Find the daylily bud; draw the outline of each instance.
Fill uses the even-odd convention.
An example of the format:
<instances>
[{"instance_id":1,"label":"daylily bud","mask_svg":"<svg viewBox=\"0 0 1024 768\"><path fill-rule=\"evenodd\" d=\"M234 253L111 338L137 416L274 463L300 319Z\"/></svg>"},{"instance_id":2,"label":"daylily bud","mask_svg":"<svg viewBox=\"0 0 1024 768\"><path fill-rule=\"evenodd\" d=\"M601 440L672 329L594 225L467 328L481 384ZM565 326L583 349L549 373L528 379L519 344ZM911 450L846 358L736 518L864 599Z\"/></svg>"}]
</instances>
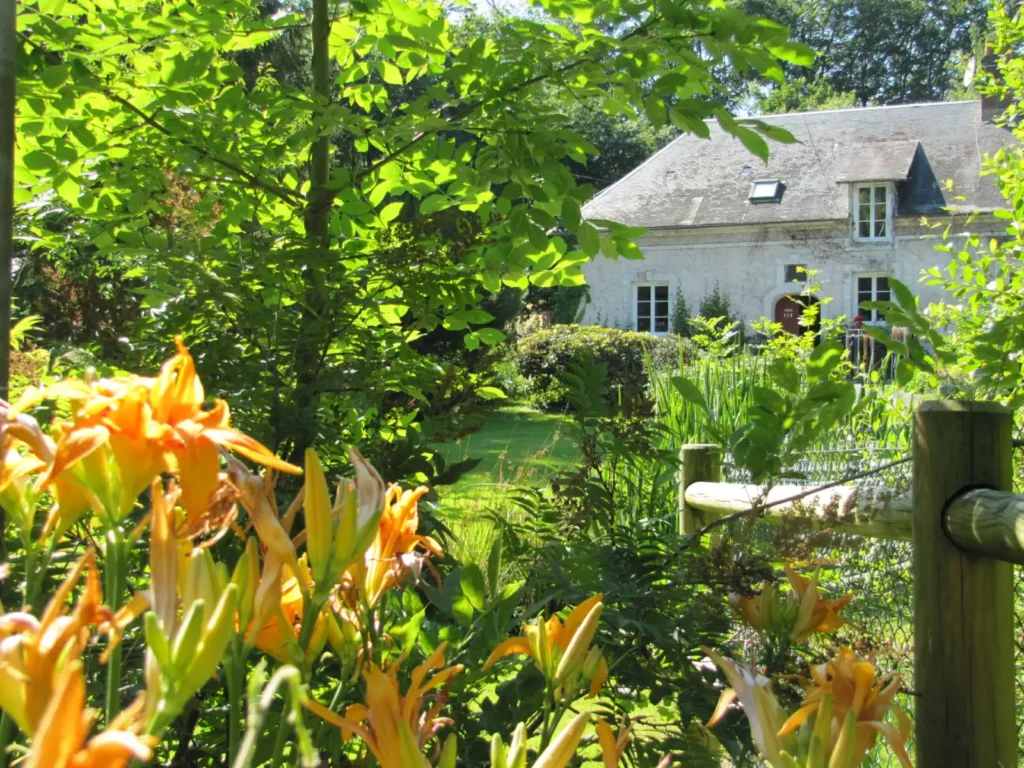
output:
<instances>
[{"instance_id":1,"label":"daylily bud","mask_svg":"<svg viewBox=\"0 0 1024 768\"><path fill-rule=\"evenodd\" d=\"M205 602L197 598L192 604L175 638L172 650L172 665L175 670L184 668L192 657L203 632L206 615Z\"/></svg>"},{"instance_id":2,"label":"daylily bud","mask_svg":"<svg viewBox=\"0 0 1024 768\"><path fill-rule=\"evenodd\" d=\"M147 646L153 654L161 669L168 673L173 670L172 655L169 639L160 625L159 619L153 610L145 613L144 620L145 638Z\"/></svg>"},{"instance_id":3,"label":"daylily bud","mask_svg":"<svg viewBox=\"0 0 1024 768\"><path fill-rule=\"evenodd\" d=\"M383 479L370 463L366 461L359 451L354 448L350 450L350 459L355 470L355 484L359 497L359 505L360 527L370 518L383 508L386 489Z\"/></svg>"},{"instance_id":4,"label":"daylily bud","mask_svg":"<svg viewBox=\"0 0 1024 768\"><path fill-rule=\"evenodd\" d=\"M520 722L515 729L510 745L508 755L508 768L526 768L527 754L527 745L528 735L525 723Z\"/></svg>"},{"instance_id":5,"label":"daylily bud","mask_svg":"<svg viewBox=\"0 0 1024 768\"><path fill-rule=\"evenodd\" d=\"M856 768L861 753L857 748L857 716L852 708L847 713L837 739L829 764L829 768Z\"/></svg>"},{"instance_id":6,"label":"daylily bud","mask_svg":"<svg viewBox=\"0 0 1024 768\"><path fill-rule=\"evenodd\" d=\"M325 622L328 630L328 640L332 649L342 663L343 669L348 665L354 664L359 650L358 633L355 627L350 623L338 617L334 610L327 609Z\"/></svg>"},{"instance_id":7,"label":"daylily bud","mask_svg":"<svg viewBox=\"0 0 1024 768\"><path fill-rule=\"evenodd\" d=\"M182 597L183 606L189 606L197 599L203 600L207 605L213 606L223 590L219 587L215 564L208 550L194 548L190 556L184 591Z\"/></svg>"},{"instance_id":8,"label":"daylily bud","mask_svg":"<svg viewBox=\"0 0 1024 768\"><path fill-rule=\"evenodd\" d=\"M596 672L603 657L600 649L596 647L591 647L583 664L581 672L583 678L588 680L593 677Z\"/></svg>"},{"instance_id":9,"label":"daylily bud","mask_svg":"<svg viewBox=\"0 0 1024 768\"><path fill-rule=\"evenodd\" d=\"M304 497L305 523L307 535L306 546L314 579L318 589L322 589L327 580L331 564L333 529L332 512L328 488L320 460L313 449L308 448L305 453L305 490Z\"/></svg>"},{"instance_id":10,"label":"daylily bud","mask_svg":"<svg viewBox=\"0 0 1024 768\"><path fill-rule=\"evenodd\" d=\"M603 609L603 603L598 602L591 609L572 638L561 659L555 672L555 685L560 684L571 678L582 666L596 632L601 613Z\"/></svg>"},{"instance_id":11,"label":"daylily bud","mask_svg":"<svg viewBox=\"0 0 1024 768\"><path fill-rule=\"evenodd\" d=\"M230 583L237 585L239 592L239 631L243 634L252 619L256 589L259 582L259 560L258 543L256 538L250 537L246 543L245 551L237 563Z\"/></svg>"},{"instance_id":12,"label":"daylily bud","mask_svg":"<svg viewBox=\"0 0 1024 768\"><path fill-rule=\"evenodd\" d=\"M327 642L329 629L327 620L323 610L316 618L313 632L310 638L305 658L307 666L322 653Z\"/></svg>"},{"instance_id":13,"label":"daylily bud","mask_svg":"<svg viewBox=\"0 0 1024 768\"><path fill-rule=\"evenodd\" d=\"M204 685L216 671L224 656L234 631L234 619L238 603L238 591L236 586L232 584L226 588L209 620L206 624L198 647L194 649L194 656L185 673L183 686L190 697Z\"/></svg>"},{"instance_id":14,"label":"daylily bud","mask_svg":"<svg viewBox=\"0 0 1024 768\"><path fill-rule=\"evenodd\" d=\"M583 712L575 717L550 744L533 765L533 768L565 768L575 755L577 747L590 718L590 712Z\"/></svg>"},{"instance_id":15,"label":"daylily bud","mask_svg":"<svg viewBox=\"0 0 1024 768\"><path fill-rule=\"evenodd\" d=\"M499 734L495 733L492 738L490 748L490 768L508 768L507 757L507 750Z\"/></svg>"},{"instance_id":16,"label":"daylily bud","mask_svg":"<svg viewBox=\"0 0 1024 768\"><path fill-rule=\"evenodd\" d=\"M367 506L352 480L344 479L339 482L336 511L339 517L338 528L334 545L334 556L333 569L336 579L345 571L352 562L363 555L372 542L380 522L383 506L374 508ZM370 497L375 497L376 493L372 492Z\"/></svg>"},{"instance_id":17,"label":"daylily bud","mask_svg":"<svg viewBox=\"0 0 1024 768\"><path fill-rule=\"evenodd\" d=\"M436 768L455 768L457 753L457 737L455 733L449 734L444 743L438 763Z\"/></svg>"},{"instance_id":18,"label":"daylily bud","mask_svg":"<svg viewBox=\"0 0 1024 768\"><path fill-rule=\"evenodd\" d=\"M542 613L537 619L535 624L527 626L526 630L531 650L531 654L534 658L538 667L545 676L549 678L551 673L551 644L547 624Z\"/></svg>"}]
</instances>

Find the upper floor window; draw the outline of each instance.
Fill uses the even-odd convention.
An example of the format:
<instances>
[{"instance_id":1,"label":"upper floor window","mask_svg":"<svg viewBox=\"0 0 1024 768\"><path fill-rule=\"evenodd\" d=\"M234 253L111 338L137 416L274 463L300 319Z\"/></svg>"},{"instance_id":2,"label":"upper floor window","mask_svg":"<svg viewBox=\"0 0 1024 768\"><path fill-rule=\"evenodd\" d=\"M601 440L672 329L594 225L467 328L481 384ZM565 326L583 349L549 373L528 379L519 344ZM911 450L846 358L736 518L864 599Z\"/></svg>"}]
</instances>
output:
<instances>
[{"instance_id":1,"label":"upper floor window","mask_svg":"<svg viewBox=\"0 0 1024 768\"><path fill-rule=\"evenodd\" d=\"M803 264L785 264L784 271L785 282L802 282L806 280L807 276L806 266Z\"/></svg>"},{"instance_id":2,"label":"upper floor window","mask_svg":"<svg viewBox=\"0 0 1024 768\"><path fill-rule=\"evenodd\" d=\"M854 186L853 225L855 239L863 241L882 241L890 239L892 226L892 203L889 184L864 184Z\"/></svg>"},{"instance_id":3,"label":"upper floor window","mask_svg":"<svg viewBox=\"0 0 1024 768\"><path fill-rule=\"evenodd\" d=\"M636 285L636 331L664 334L669 332L669 287L667 283L651 283Z\"/></svg>"},{"instance_id":4,"label":"upper floor window","mask_svg":"<svg viewBox=\"0 0 1024 768\"><path fill-rule=\"evenodd\" d=\"M889 279L888 275L858 275L857 279L857 311L860 317L866 322L880 322L884 320L881 311L865 308L864 304L871 302L890 301Z\"/></svg>"}]
</instances>

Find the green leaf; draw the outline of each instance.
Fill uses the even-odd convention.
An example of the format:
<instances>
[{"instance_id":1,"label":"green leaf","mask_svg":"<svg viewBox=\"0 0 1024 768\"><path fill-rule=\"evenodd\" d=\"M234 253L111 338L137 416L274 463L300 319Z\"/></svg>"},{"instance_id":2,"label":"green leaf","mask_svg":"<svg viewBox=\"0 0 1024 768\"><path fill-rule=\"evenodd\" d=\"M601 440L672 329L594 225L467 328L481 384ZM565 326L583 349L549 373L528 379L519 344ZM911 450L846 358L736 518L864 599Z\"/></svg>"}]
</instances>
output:
<instances>
[{"instance_id":1,"label":"green leaf","mask_svg":"<svg viewBox=\"0 0 1024 768\"><path fill-rule=\"evenodd\" d=\"M378 62L376 69L386 83L394 85L403 85L404 83L401 71L396 65L388 61Z\"/></svg>"},{"instance_id":2,"label":"green leaf","mask_svg":"<svg viewBox=\"0 0 1024 768\"><path fill-rule=\"evenodd\" d=\"M707 402L704 396L697 386L687 378L682 376L672 376L671 381L672 385L684 399L697 405L707 411Z\"/></svg>"},{"instance_id":3,"label":"green leaf","mask_svg":"<svg viewBox=\"0 0 1024 768\"><path fill-rule=\"evenodd\" d=\"M836 367L844 356L845 349L842 344L834 340L821 342L814 350L807 361L807 373L813 379L822 379L828 376Z\"/></svg>"},{"instance_id":4,"label":"green leaf","mask_svg":"<svg viewBox=\"0 0 1024 768\"><path fill-rule=\"evenodd\" d=\"M422 201L420 205L420 214L425 216L432 214L451 206L451 201L445 195L437 194L429 196Z\"/></svg>"},{"instance_id":5,"label":"green leaf","mask_svg":"<svg viewBox=\"0 0 1024 768\"><path fill-rule=\"evenodd\" d=\"M420 632L421 627L426 615L426 609L424 608L411 616L407 622L397 626L392 626L389 630L389 634L398 641L403 652L409 652L415 644Z\"/></svg>"},{"instance_id":6,"label":"green leaf","mask_svg":"<svg viewBox=\"0 0 1024 768\"><path fill-rule=\"evenodd\" d=\"M67 79L70 68L68 65L58 65L45 67L40 76L45 85L52 89L57 88Z\"/></svg>"},{"instance_id":7,"label":"green leaf","mask_svg":"<svg viewBox=\"0 0 1024 768\"><path fill-rule=\"evenodd\" d=\"M566 197L563 201L561 210L563 227L568 231L575 231L580 227L581 221L581 211L578 203L570 197Z\"/></svg>"},{"instance_id":8,"label":"green leaf","mask_svg":"<svg viewBox=\"0 0 1024 768\"><path fill-rule=\"evenodd\" d=\"M786 391L792 394L799 394L800 388L800 377L796 367L792 361L788 359L779 357L774 360L768 369L773 381Z\"/></svg>"},{"instance_id":9,"label":"green leaf","mask_svg":"<svg viewBox=\"0 0 1024 768\"><path fill-rule=\"evenodd\" d=\"M483 328L479 328L476 332L481 341L489 346L500 343L506 339L505 333L495 328L485 327Z\"/></svg>"},{"instance_id":10,"label":"green leaf","mask_svg":"<svg viewBox=\"0 0 1024 768\"><path fill-rule=\"evenodd\" d=\"M899 306L908 313L912 314L916 313L917 303L915 298L909 288L899 280L889 277L889 286Z\"/></svg>"},{"instance_id":11,"label":"green leaf","mask_svg":"<svg viewBox=\"0 0 1024 768\"><path fill-rule=\"evenodd\" d=\"M902 387L908 386L913 380L915 373L915 368L907 359L902 359L897 363L896 372L896 380L898 385Z\"/></svg>"},{"instance_id":12,"label":"green leaf","mask_svg":"<svg viewBox=\"0 0 1024 768\"><path fill-rule=\"evenodd\" d=\"M485 289L495 294L501 290L501 276L496 270L485 270L480 276L480 280Z\"/></svg>"},{"instance_id":13,"label":"green leaf","mask_svg":"<svg viewBox=\"0 0 1024 768\"><path fill-rule=\"evenodd\" d=\"M588 222L583 222L577 230L577 236L580 248L590 257L596 256L600 251L600 237L597 229Z\"/></svg>"},{"instance_id":14,"label":"green leaf","mask_svg":"<svg viewBox=\"0 0 1024 768\"><path fill-rule=\"evenodd\" d=\"M486 400L491 400L506 399L507 397L505 393L499 388L491 386L484 386L476 389L475 391L477 395Z\"/></svg>"},{"instance_id":15,"label":"green leaf","mask_svg":"<svg viewBox=\"0 0 1024 768\"><path fill-rule=\"evenodd\" d=\"M466 594L460 594L453 599L452 604L452 614L457 621L463 626L467 627L472 624L474 609L472 603Z\"/></svg>"},{"instance_id":16,"label":"green leaf","mask_svg":"<svg viewBox=\"0 0 1024 768\"><path fill-rule=\"evenodd\" d=\"M478 611L482 611L486 605L486 587L484 575L477 564L462 565L460 577L462 590L472 607Z\"/></svg>"},{"instance_id":17,"label":"green leaf","mask_svg":"<svg viewBox=\"0 0 1024 768\"><path fill-rule=\"evenodd\" d=\"M50 155L39 150L33 150L24 154L21 159L24 165L31 170L36 171L55 171L60 166L55 159Z\"/></svg>"},{"instance_id":18,"label":"green leaf","mask_svg":"<svg viewBox=\"0 0 1024 768\"><path fill-rule=\"evenodd\" d=\"M487 572L489 589L492 595L498 595L498 582L500 574L502 555L502 539L500 535L495 538L489 554Z\"/></svg>"},{"instance_id":19,"label":"green leaf","mask_svg":"<svg viewBox=\"0 0 1024 768\"><path fill-rule=\"evenodd\" d=\"M386 224L389 223L398 217L404 205L402 201L390 203L380 211L379 216L382 222Z\"/></svg>"},{"instance_id":20,"label":"green leaf","mask_svg":"<svg viewBox=\"0 0 1024 768\"><path fill-rule=\"evenodd\" d=\"M733 133L750 152L762 160L767 163L769 158L769 148L766 141L756 132L748 128L737 126Z\"/></svg>"},{"instance_id":21,"label":"green leaf","mask_svg":"<svg viewBox=\"0 0 1024 768\"><path fill-rule=\"evenodd\" d=\"M788 41L780 44L770 44L766 45L768 51L778 58L788 63L794 64L798 66L809 67L813 65L816 57L815 51L809 46L805 44L793 41Z\"/></svg>"}]
</instances>

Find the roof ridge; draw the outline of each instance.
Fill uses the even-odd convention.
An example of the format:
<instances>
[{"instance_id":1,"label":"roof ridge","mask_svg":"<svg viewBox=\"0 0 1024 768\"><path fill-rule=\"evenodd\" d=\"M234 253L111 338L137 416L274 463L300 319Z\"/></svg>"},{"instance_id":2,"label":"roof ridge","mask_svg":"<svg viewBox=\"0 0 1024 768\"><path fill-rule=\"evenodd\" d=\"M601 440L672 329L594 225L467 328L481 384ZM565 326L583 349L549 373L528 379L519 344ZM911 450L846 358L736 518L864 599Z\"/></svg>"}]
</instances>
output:
<instances>
[{"instance_id":1,"label":"roof ridge","mask_svg":"<svg viewBox=\"0 0 1024 768\"><path fill-rule=\"evenodd\" d=\"M738 118L740 120L748 119L767 120L778 118L796 116L803 116L884 110L907 109L923 107L948 106L958 106L966 104L978 104L978 100L960 100L956 101L936 101L901 104L858 106L838 109L802 111L779 113L767 115L754 115Z\"/></svg>"}]
</instances>

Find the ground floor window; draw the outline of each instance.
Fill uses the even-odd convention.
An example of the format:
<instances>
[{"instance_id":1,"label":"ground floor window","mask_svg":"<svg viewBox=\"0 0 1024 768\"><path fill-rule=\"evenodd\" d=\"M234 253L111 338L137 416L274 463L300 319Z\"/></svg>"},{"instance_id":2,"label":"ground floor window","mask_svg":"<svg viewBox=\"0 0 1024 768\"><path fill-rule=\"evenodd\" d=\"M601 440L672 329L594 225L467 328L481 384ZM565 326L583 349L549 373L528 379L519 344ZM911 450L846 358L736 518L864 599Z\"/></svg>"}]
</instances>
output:
<instances>
[{"instance_id":1,"label":"ground floor window","mask_svg":"<svg viewBox=\"0 0 1024 768\"><path fill-rule=\"evenodd\" d=\"M860 275L856 277L857 291L857 314L866 322L878 322L884 319L880 311L863 307L866 303L890 300L889 276L885 275Z\"/></svg>"},{"instance_id":2,"label":"ground floor window","mask_svg":"<svg viewBox=\"0 0 1024 768\"><path fill-rule=\"evenodd\" d=\"M635 286L636 300L635 304L636 316L636 331L660 334L669 332L669 287L667 283L659 284L643 284Z\"/></svg>"}]
</instances>

